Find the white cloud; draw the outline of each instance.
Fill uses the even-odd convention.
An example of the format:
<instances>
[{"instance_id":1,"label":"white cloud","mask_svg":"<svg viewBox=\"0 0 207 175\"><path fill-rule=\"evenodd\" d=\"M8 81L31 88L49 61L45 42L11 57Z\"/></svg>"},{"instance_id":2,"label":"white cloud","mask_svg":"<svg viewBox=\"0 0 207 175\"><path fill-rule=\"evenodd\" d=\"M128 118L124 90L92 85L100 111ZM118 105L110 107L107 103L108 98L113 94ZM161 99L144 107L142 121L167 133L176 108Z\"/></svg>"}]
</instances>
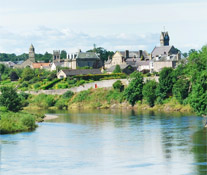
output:
<instances>
[{"instance_id":1,"label":"white cloud","mask_svg":"<svg viewBox=\"0 0 207 175\"><path fill-rule=\"evenodd\" d=\"M116 50L122 50L126 47L129 48L146 49L149 53L154 46L159 44L159 34L165 25L169 32L172 44L182 50L187 51L193 47L198 48L205 44L207 37L206 33L207 27L207 13L206 9L207 3L203 0L196 1L182 0L178 1L156 0L158 1L148 0L144 1L140 0L131 0L127 1L121 0L107 0L103 2L93 0L83 1L78 0L73 2L70 0L61 0L57 1L53 0L40 0L32 1L20 0L16 2L12 0L3 1L0 8L0 17L1 25L5 27L0 29L0 52L4 51L21 53L22 52L27 52L29 46L32 42L36 47L37 52L44 52L47 50L51 52L54 49L63 49L72 50L76 48L81 48L85 50L92 48L94 43L105 48Z\"/></svg>"}]
</instances>

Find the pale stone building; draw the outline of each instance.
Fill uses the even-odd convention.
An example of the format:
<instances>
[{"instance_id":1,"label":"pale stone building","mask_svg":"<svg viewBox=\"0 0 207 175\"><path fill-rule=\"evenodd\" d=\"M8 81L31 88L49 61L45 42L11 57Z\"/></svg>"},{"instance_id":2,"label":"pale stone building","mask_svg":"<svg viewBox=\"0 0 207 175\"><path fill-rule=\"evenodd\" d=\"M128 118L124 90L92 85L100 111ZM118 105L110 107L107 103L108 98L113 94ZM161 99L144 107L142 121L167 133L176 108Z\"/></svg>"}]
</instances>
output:
<instances>
[{"instance_id":1,"label":"pale stone building","mask_svg":"<svg viewBox=\"0 0 207 175\"><path fill-rule=\"evenodd\" d=\"M112 59L108 59L105 63L105 65L104 65L106 69L110 69L110 68L115 66L118 65L121 67L125 67L126 65L130 65L134 70L138 70L139 67L145 65L146 65L145 68L149 65L149 54L145 51L140 50L138 51L131 51L125 50L127 51L119 51L115 52L115 53L112 57Z\"/></svg>"},{"instance_id":2,"label":"pale stone building","mask_svg":"<svg viewBox=\"0 0 207 175\"><path fill-rule=\"evenodd\" d=\"M175 68L178 62L181 58L181 54L180 51L173 46L170 46L169 44L170 38L168 32L161 32L160 41L160 46L154 48L151 54L150 68L150 72L160 72L164 67L168 67Z\"/></svg>"}]
</instances>

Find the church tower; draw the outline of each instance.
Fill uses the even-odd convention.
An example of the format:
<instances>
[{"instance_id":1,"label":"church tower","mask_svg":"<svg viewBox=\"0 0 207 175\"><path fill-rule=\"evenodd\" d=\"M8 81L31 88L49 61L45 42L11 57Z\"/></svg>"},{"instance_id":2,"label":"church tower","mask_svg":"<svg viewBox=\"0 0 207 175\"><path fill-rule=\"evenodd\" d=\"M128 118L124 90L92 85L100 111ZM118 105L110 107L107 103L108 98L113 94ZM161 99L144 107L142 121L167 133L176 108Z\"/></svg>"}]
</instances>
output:
<instances>
[{"instance_id":1,"label":"church tower","mask_svg":"<svg viewBox=\"0 0 207 175\"><path fill-rule=\"evenodd\" d=\"M163 46L169 46L170 37L169 36L168 32L161 32L160 41L160 45Z\"/></svg>"},{"instance_id":2,"label":"church tower","mask_svg":"<svg viewBox=\"0 0 207 175\"><path fill-rule=\"evenodd\" d=\"M35 62L35 49L33 45L31 44L30 48L29 49L29 60L33 62Z\"/></svg>"}]
</instances>

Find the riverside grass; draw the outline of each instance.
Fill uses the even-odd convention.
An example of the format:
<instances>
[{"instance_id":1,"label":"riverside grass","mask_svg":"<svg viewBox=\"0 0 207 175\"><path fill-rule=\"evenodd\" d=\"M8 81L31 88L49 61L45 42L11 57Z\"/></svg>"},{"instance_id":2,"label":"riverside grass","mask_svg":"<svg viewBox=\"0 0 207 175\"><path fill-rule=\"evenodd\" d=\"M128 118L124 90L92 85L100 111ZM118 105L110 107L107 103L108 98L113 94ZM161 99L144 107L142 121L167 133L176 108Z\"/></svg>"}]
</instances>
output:
<instances>
[{"instance_id":1,"label":"riverside grass","mask_svg":"<svg viewBox=\"0 0 207 175\"><path fill-rule=\"evenodd\" d=\"M23 112L13 113L15 112L1 112L0 117L0 134L8 134L22 132L32 131L37 127L36 122L37 117L31 114Z\"/></svg>"}]
</instances>

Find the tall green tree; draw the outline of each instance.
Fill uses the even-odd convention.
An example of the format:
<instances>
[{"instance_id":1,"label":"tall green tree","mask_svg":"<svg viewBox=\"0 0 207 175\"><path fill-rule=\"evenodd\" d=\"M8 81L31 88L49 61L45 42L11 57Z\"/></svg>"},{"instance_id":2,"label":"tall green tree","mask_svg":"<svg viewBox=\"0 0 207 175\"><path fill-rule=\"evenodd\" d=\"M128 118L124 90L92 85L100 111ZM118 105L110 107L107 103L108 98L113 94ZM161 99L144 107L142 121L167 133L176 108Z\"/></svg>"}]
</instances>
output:
<instances>
[{"instance_id":1,"label":"tall green tree","mask_svg":"<svg viewBox=\"0 0 207 175\"><path fill-rule=\"evenodd\" d=\"M157 96L162 100L163 100L172 95L172 90L174 82L174 79L173 70L174 69L170 68L165 67L165 69L164 67L160 73L159 82L159 83L158 87L156 91Z\"/></svg>"},{"instance_id":2,"label":"tall green tree","mask_svg":"<svg viewBox=\"0 0 207 175\"><path fill-rule=\"evenodd\" d=\"M17 112L22 109L23 105L21 99L14 88L12 87L0 87L1 94L0 97L0 106L4 106L5 107L9 110L15 112Z\"/></svg>"},{"instance_id":3,"label":"tall green tree","mask_svg":"<svg viewBox=\"0 0 207 175\"><path fill-rule=\"evenodd\" d=\"M156 91L158 84L158 83L153 80L149 80L151 81L146 82L144 85L142 93L143 94L143 98L146 100L150 107L153 107L156 100Z\"/></svg>"},{"instance_id":4,"label":"tall green tree","mask_svg":"<svg viewBox=\"0 0 207 175\"><path fill-rule=\"evenodd\" d=\"M142 96L143 82L143 77L141 73L139 72L133 72L130 76L129 82L130 82L128 86L125 90L124 92L124 96L129 103L133 106L135 105L135 104L138 100L142 100Z\"/></svg>"},{"instance_id":5,"label":"tall green tree","mask_svg":"<svg viewBox=\"0 0 207 175\"><path fill-rule=\"evenodd\" d=\"M198 115L207 115L207 73L206 71L202 71L196 82L193 84L192 88L192 92L190 96L190 104L191 106Z\"/></svg>"},{"instance_id":6,"label":"tall green tree","mask_svg":"<svg viewBox=\"0 0 207 175\"><path fill-rule=\"evenodd\" d=\"M188 95L190 92L190 81L184 77L182 77L178 80L177 80L173 87L173 95L179 102L179 103L183 104L183 100L185 100L188 96Z\"/></svg>"}]
</instances>

